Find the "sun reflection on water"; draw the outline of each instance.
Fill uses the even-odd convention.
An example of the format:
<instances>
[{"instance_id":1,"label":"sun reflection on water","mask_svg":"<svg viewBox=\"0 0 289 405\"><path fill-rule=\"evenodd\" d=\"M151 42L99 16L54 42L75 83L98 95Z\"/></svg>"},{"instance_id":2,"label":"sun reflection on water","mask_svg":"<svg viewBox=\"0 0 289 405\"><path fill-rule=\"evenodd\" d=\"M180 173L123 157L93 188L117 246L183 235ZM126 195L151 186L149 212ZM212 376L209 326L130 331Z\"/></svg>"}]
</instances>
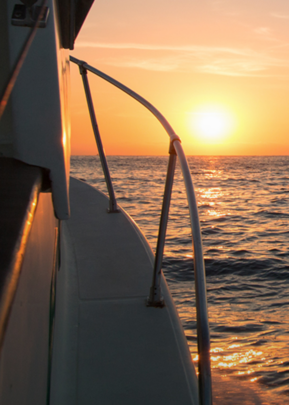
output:
<instances>
[{"instance_id":1,"label":"sun reflection on water","mask_svg":"<svg viewBox=\"0 0 289 405\"><path fill-rule=\"evenodd\" d=\"M198 203L207 276L207 289L211 344L211 354L214 391L215 389L214 405L231 405L234 397L234 404L251 405L284 405L289 403L289 319L287 315L289 307L288 271L289 267L288 244L288 205L289 157L188 157ZM198 360L197 351L195 299L190 221L186 196L181 173L177 165L170 211L170 217L167 232L163 268L184 327L193 361L197 365ZM147 237L153 249L155 248L167 165L167 157L108 157L112 176L119 202L137 222ZM106 192L101 166L98 164L98 176L92 168L92 161L82 168L82 160L78 159L77 175ZM239 401L235 400L237 395L235 387L239 389ZM259 390L266 394L261 400ZM219 386L220 400L216 399Z\"/></svg>"},{"instance_id":2,"label":"sun reflection on water","mask_svg":"<svg viewBox=\"0 0 289 405\"><path fill-rule=\"evenodd\" d=\"M217 380L221 378L236 378L249 384L258 384L254 389L254 393L258 392L258 399L253 399L247 404L273 404L280 405L287 404L287 400L284 396L279 397L279 393L283 392L282 386L289 384L286 378L288 371L288 361L283 365L283 361L280 361L280 354L289 356L288 345L286 336L277 336L273 339L274 344L268 344L266 337L274 333L274 324L281 320L273 313L262 313L262 322L268 325L267 328L261 328L257 332L253 330L258 328L258 319L254 319L254 314L250 312L245 313L242 320L239 319L234 310L229 305L220 308L221 313L217 313L217 309L210 306L212 343L211 347L211 365L213 374ZM193 361L197 368L198 360L196 341L191 333L189 336L189 344ZM231 328L244 328L244 333L239 336L230 335L226 330L229 324ZM274 390L271 395L267 390L266 396L267 400L263 399L264 392L261 389L264 385ZM219 330L224 329L223 338L215 336L215 327ZM278 367L279 378L276 372L276 365ZM245 326L247 330L245 333Z\"/></svg>"}]
</instances>

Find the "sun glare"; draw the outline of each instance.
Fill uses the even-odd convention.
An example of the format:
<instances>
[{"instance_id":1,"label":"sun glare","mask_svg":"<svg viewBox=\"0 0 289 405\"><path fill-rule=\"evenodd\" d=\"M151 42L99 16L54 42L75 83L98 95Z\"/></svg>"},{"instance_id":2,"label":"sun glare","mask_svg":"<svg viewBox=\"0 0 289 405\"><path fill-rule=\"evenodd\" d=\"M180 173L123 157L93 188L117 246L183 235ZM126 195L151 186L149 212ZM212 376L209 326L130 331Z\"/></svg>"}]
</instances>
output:
<instances>
[{"instance_id":1,"label":"sun glare","mask_svg":"<svg viewBox=\"0 0 289 405\"><path fill-rule=\"evenodd\" d=\"M223 109L219 108L208 108L204 107L191 113L190 116L190 122L189 124L194 134L203 140L213 142L213 141L217 142L221 140L226 136L227 136L232 129L233 125L233 119L231 114L227 111Z\"/></svg>"}]
</instances>

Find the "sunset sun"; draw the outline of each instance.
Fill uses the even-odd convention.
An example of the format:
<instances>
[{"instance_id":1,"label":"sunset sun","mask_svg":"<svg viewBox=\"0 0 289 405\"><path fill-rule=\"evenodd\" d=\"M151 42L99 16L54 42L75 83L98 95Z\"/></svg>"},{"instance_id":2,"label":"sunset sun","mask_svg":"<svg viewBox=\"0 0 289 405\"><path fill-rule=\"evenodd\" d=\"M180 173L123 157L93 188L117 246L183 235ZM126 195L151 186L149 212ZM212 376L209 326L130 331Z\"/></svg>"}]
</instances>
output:
<instances>
[{"instance_id":1,"label":"sunset sun","mask_svg":"<svg viewBox=\"0 0 289 405\"><path fill-rule=\"evenodd\" d=\"M214 141L216 142L221 141L224 137L228 135L233 125L233 118L231 114L227 111L220 108L215 108L205 107L197 110L190 114L190 125L191 129L195 135L204 140L212 142Z\"/></svg>"}]
</instances>

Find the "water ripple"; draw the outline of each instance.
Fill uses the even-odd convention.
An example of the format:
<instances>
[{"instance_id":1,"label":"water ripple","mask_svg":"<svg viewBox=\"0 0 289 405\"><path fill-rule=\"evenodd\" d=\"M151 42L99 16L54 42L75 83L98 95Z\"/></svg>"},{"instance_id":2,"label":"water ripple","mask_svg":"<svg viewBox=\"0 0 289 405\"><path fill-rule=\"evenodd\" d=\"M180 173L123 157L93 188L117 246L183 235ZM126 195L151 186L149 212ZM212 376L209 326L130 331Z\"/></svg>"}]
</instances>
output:
<instances>
[{"instance_id":1,"label":"water ripple","mask_svg":"<svg viewBox=\"0 0 289 405\"><path fill-rule=\"evenodd\" d=\"M209 157L188 157L198 203L207 276L207 288L212 347L211 356L215 388L224 383L229 393L235 385L241 385L244 392L250 392L250 397L255 399L245 403L279 405L289 403L289 323L288 312L289 301L288 208L289 158L284 156L274 157ZM183 323L193 359L197 360L196 326L193 253L187 200L179 165L176 169L163 263L163 267ZM109 156L108 161L118 201L137 222L144 232L153 249L155 248L168 159L164 157L145 157ZM107 193L101 167L98 158L93 156L73 156L71 164L71 174ZM231 404L230 400L222 403Z\"/></svg>"}]
</instances>

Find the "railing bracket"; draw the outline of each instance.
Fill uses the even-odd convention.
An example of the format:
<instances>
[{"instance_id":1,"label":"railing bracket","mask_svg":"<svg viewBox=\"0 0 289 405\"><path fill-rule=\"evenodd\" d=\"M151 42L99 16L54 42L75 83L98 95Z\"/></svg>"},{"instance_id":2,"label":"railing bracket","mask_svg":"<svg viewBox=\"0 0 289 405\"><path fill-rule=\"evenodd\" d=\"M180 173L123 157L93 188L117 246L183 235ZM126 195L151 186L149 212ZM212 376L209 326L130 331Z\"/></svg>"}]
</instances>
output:
<instances>
[{"instance_id":1,"label":"railing bracket","mask_svg":"<svg viewBox=\"0 0 289 405\"><path fill-rule=\"evenodd\" d=\"M146 306L149 307L161 308L165 307L165 302L162 296L161 299L157 301L151 300L151 299L149 296L145 301Z\"/></svg>"},{"instance_id":2,"label":"railing bracket","mask_svg":"<svg viewBox=\"0 0 289 405\"><path fill-rule=\"evenodd\" d=\"M173 144L176 139L172 141L171 141L169 145L169 154L173 154L176 155L176 152Z\"/></svg>"},{"instance_id":3,"label":"railing bracket","mask_svg":"<svg viewBox=\"0 0 289 405\"><path fill-rule=\"evenodd\" d=\"M107 213L111 214L116 213L120 213L120 210L118 209L113 209L107 208L106 212L107 210Z\"/></svg>"}]
</instances>

